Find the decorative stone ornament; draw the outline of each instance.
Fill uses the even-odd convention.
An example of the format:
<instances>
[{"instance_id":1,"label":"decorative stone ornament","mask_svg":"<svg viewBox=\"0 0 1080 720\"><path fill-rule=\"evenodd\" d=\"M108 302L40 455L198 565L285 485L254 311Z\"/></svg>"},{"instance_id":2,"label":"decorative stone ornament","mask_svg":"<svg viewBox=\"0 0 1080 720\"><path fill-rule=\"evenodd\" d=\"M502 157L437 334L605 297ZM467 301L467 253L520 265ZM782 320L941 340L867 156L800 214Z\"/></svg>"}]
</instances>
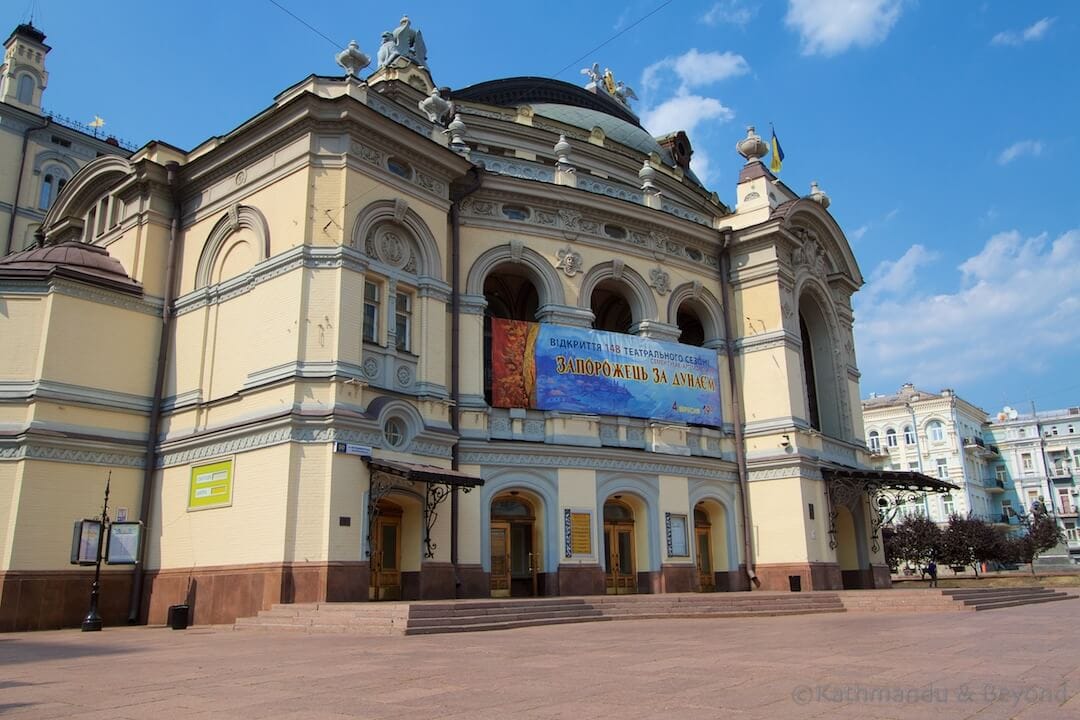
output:
<instances>
[{"instance_id":1,"label":"decorative stone ornament","mask_svg":"<svg viewBox=\"0 0 1080 720\"><path fill-rule=\"evenodd\" d=\"M826 209L830 206L831 201L828 195L823 191L820 188L817 181L811 181L811 189L807 198L816 202Z\"/></svg>"},{"instance_id":2,"label":"decorative stone ornament","mask_svg":"<svg viewBox=\"0 0 1080 720\"><path fill-rule=\"evenodd\" d=\"M453 106L451 102L442 97L440 89L433 87L428 96L417 104L419 109L424 112L430 121L437 124L442 125L451 111Z\"/></svg>"},{"instance_id":3,"label":"decorative stone ornament","mask_svg":"<svg viewBox=\"0 0 1080 720\"><path fill-rule=\"evenodd\" d=\"M662 296L670 291L670 275L658 266L650 271L650 286L654 288L657 293Z\"/></svg>"},{"instance_id":4,"label":"decorative stone ornament","mask_svg":"<svg viewBox=\"0 0 1080 720\"><path fill-rule=\"evenodd\" d=\"M427 63L426 46L419 30L412 30L409 17L404 15L396 29L382 33L382 44L378 53L378 65L380 69L389 65L400 58L425 68Z\"/></svg>"},{"instance_id":5,"label":"decorative stone ornament","mask_svg":"<svg viewBox=\"0 0 1080 720\"><path fill-rule=\"evenodd\" d=\"M562 170L567 171L573 171L573 167L570 164L570 154L572 147L563 134L560 134L558 142L554 145L553 149L556 155L557 163Z\"/></svg>"},{"instance_id":6,"label":"decorative stone ornament","mask_svg":"<svg viewBox=\"0 0 1080 720\"><path fill-rule=\"evenodd\" d=\"M648 194L659 194L659 188L655 185L656 171L652 166L647 158L643 163L643 167L639 171L638 176L642 183L641 189Z\"/></svg>"},{"instance_id":7,"label":"decorative stone ornament","mask_svg":"<svg viewBox=\"0 0 1080 720\"><path fill-rule=\"evenodd\" d=\"M582 270L582 258L580 254L568 247L559 250L557 254L559 260L555 268L562 270L568 277L572 277Z\"/></svg>"},{"instance_id":8,"label":"decorative stone ornament","mask_svg":"<svg viewBox=\"0 0 1080 720\"><path fill-rule=\"evenodd\" d=\"M464 140L467 127L461 118L460 113L455 113L453 119L447 127L446 133L450 135L450 147L456 152L467 151L467 145Z\"/></svg>"},{"instance_id":9,"label":"decorative stone ornament","mask_svg":"<svg viewBox=\"0 0 1080 720\"><path fill-rule=\"evenodd\" d=\"M754 125L747 126L747 136L736 144L736 148L737 152L746 159L747 164L754 162L760 162L763 157L769 152L768 146L762 138L756 134Z\"/></svg>"},{"instance_id":10,"label":"decorative stone ornament","mask_svg":"<svg viewBox=\"0 0 1080 720\"><path fill-rule=\"evenodd\" d=\"M362 52L355 40L352 40L345 49L338 53L335 57L337 64L346 70L347 76L359 77L359 72L371 64L371 57Z\"/></svg>"}]
</instances>

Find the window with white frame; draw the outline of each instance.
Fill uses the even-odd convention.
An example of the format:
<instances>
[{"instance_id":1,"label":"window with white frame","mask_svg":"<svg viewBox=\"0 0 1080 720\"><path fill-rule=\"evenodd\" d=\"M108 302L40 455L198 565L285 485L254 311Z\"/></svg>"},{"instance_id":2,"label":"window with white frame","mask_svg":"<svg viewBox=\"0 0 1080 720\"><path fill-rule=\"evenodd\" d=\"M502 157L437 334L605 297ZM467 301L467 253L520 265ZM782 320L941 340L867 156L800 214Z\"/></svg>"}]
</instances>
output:
<instances>
[{"instance_id":1,"label":"window with white frame","mask_svg":"<svg viewBox=\"0 0 1080 720\"><path fill-rule=\"evenodd\" d=\"M869 449L873 452L878 452L880 449L880 437L878 431L870 431L868 438L868 445Z\"/></svg>"},{"instance_id":2,"label":"window with white frame","mask_svg":"<svg viewBox=\"0 0 1080 720\"><path fill-rule=\"evenodd\" d=\"M936 458L936 469L938 478L944 479L948 479L948 460L945 458Z\"/></svg>"},{"instance_id":3,"label":"window with white frame","mask_svg":"<svg viewBox=\"0 0 1080 720\"><path fill-rule=\"evenodd\" d=\"M947 518L955 512L955 507L954 500L951 494L946 494L942 496L943 515Z\"/></svg>"},{"instance_id":4,"label":"window with white frame","mask_svg":"<svg viewBox=\"0 0 1080 720\"><path fill-rule=\"evenodd\" d=\"M895 429L891 428L887 428L885 433L886 443L887 447L894 448L898 446L897 439L897 435Z\"/></svg>"},{"instance_id":5,"label":"window with white frame","mask_svg":"<svg viewBox=\"0 0 1080 720\"><path fill-rule=\"evenodd\" d=\"M918 462L909 462L908 465L908 470L911 471L917 471L919 470L919 466Z\"/></svg>"},{"instance_id":6,"label":"window with white frame","mask_svg":"<svg viewBox=\"0 0 1080 720\"><path fill-rule=\"evenodd\" d=\"M397 350L407 352L411 351L412 309L412 295L399 291L396 295L395 310L395 341Z\"/></svg>"},{"instance_id":7,"label":"window with white frame","mask_svg":"<svg viewBox=\"0 0 1080 720\"><path fill-rule=\"evenodd\" d=\"M933 420L927 426L927 430L930 442L943 442L945 439L944 426L942 422L937 420Z\"/></svg>"},{"instance_id":8,"label":"window with white frame","mask_svg":"<svg viewBox=\"0 0 1080 720\"><path fill-rule=\"evenodd\" d=\"M905 426L903 430L904 434L904 443L908 445L914 445L916 442L915 434L913 428L909 425L910 426Z\"/></svg>"},{"instance_id":9,"label":"window with white frame","mask_svg":"<svg viewBox=\"0 0 1080 720\"><path fill-rule=\"evenodd\" d=\"M380 286L370 280L365 282L364 291L363 334L363 341L377 343L379 338L380 292Z\"/></svg>"},{"instance_id":10,"label":"window with white frame","mask_svg":"<svg viewBox=\"0 0 1080 720\"><path fill-rule=\"evenodd\" d=\"M1003 465L997 465L995 468L995 475L996 479L999 483L1003 483L1007 481L1007 468Z\"/></svg>"},{"instance_id":11,"label":"window with white frame","mask_svg":"<svg viewBox=\"0 0 1080 720\"><path fill-rule=\"evenodd\" d=\"M1021 465L1024 472L1029 473L1033 472L1033 461L1031 453L1021 453Z\"/></svg>"}]
</instances>

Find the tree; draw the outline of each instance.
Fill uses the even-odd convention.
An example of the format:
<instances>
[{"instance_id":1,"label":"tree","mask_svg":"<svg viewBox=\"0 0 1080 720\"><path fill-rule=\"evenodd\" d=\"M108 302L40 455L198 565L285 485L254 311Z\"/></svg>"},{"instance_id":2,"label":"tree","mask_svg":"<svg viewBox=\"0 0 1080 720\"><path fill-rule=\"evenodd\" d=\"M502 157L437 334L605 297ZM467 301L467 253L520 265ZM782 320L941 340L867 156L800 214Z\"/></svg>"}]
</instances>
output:
<instances>
[{"instance_id":1,"label":"tree","mask_svg":"<svg viewBox=\"0 0 1080 720\"><path fill-rule=\"evenodd\" d=\"M893 569L899 569L900 562L905 561L922 567L938 554L941 538L941 529L921 513L906 517L883 534L887 561Z\"/></svg>"},{"instance_id":2,"label":"tree","mask_svg":"<svg viewBox=\"0 0 1080 720\"><path fill-rule=\"evenodd\" d=\"M1030 564L1032 575L1035 571L1034 562L1042 553L1055 547L1065 540L1063 532L1059 528L1055 519L1049 515L1043 503L1037 501L1032 504L1031 514L1019 516L1025 528L1024 534L1012 539L1010 543L1010 549L1016 560Z\"/></svg>"},{"instance_id":3,"label":"tree","mask_svg":"<svg viewBox=\"0 0 1080 720\"><path fill-rule=\"evenodd\" d=\"M1009 552L1004 533L985 520L969 516L965 518L953 513L943 534L941 562L953 567L971 566L978 578L980 564L984 562L1000 561L1008 558Z\"/></svg>"}]
</instances>

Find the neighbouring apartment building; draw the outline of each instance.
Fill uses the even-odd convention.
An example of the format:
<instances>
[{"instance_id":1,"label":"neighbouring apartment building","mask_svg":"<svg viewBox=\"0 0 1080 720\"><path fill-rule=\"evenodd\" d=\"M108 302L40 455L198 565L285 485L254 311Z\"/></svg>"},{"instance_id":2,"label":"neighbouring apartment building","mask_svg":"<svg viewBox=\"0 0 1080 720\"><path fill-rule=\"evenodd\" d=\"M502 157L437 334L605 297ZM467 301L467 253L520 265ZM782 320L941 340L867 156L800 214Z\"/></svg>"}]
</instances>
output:
<instances>
[{"instance_id":1,"label":"neighbouring apartment building","mask_svg":"<svg viewBox=\"0 0 1080 720\"><path fill-rule=\"evenodd\" d=\"M952 513L982 518L1005 527L1017 528L1035 500L1042 502L1057 519L1068 540L1068 550L1074 561L1080 561L1080 538L1077 522L1080 488L1075 472L1080 465L1080 408L1022 414L1008 406L991 418L984 410L960 398L954 391L946 389L934 394L905 383L895 395L872 395L862 402L866 442L875 469L922 471L954 483L960 490L910 501L899 509L904 514L919 512L944 525ZM1064 546L1043 556L1044 561L1064 556Z\"/></svg>"},{"instance_id":2,"label":"neighbouring apartment building","mask_svg":"<svg viewBox=\"0 0 1080 720\"><path fill-rule=\"evenodd\" d=\"M346 76L311 76L282 91L264 112L188 151L153 141L131 155L100 156L73 173L43 219L44 245L0 261L0 628L53 627L80 621L90 572L68 565L71 522L99 514L106 477L111 473L110 516L144 523L140 565L105 568L102 599L105 621L163 621L169 605L189 601L196 622L228 622L279 602L888 586L875 494L896 485L932 490L952 487L911 470L873 471L864 443L850 297L864 282L850 247L816 184L804 197L779 180L762 161L769 147L752 129L736 143L742 164L731 206L694 176L686 133L654 137L642 127L622 87L596 69L585 87L545 78L505 78L441 91L432 78L421 36L405 19L380 47L376 71L359 77L369 58L355 45L338 56Z\"/></svg>"}]
</instances>

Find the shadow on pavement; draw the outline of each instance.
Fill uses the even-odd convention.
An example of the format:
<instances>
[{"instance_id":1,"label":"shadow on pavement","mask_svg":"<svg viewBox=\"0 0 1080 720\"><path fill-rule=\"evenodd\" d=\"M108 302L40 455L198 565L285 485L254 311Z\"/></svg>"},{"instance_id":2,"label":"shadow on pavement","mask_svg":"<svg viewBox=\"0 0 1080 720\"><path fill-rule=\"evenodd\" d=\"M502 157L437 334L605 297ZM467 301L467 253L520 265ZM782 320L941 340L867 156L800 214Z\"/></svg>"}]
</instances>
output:
<instances>
[{"instance_id":1,"label":"shadow on pavement","mask_svg":"<svg viewBox=\"0 0 1080 720\"><path fill-rule=\"evenodd\" d=\"M113 646L76 643L43 642L26 639L9 639L0 644L0 666L17 663L24 664L35 662L83 657L102 656L125 654L138 651L138 648L129 648ZM7 681L0 685L0 689L6 685Z\"/></svg>"}]
</instances>

